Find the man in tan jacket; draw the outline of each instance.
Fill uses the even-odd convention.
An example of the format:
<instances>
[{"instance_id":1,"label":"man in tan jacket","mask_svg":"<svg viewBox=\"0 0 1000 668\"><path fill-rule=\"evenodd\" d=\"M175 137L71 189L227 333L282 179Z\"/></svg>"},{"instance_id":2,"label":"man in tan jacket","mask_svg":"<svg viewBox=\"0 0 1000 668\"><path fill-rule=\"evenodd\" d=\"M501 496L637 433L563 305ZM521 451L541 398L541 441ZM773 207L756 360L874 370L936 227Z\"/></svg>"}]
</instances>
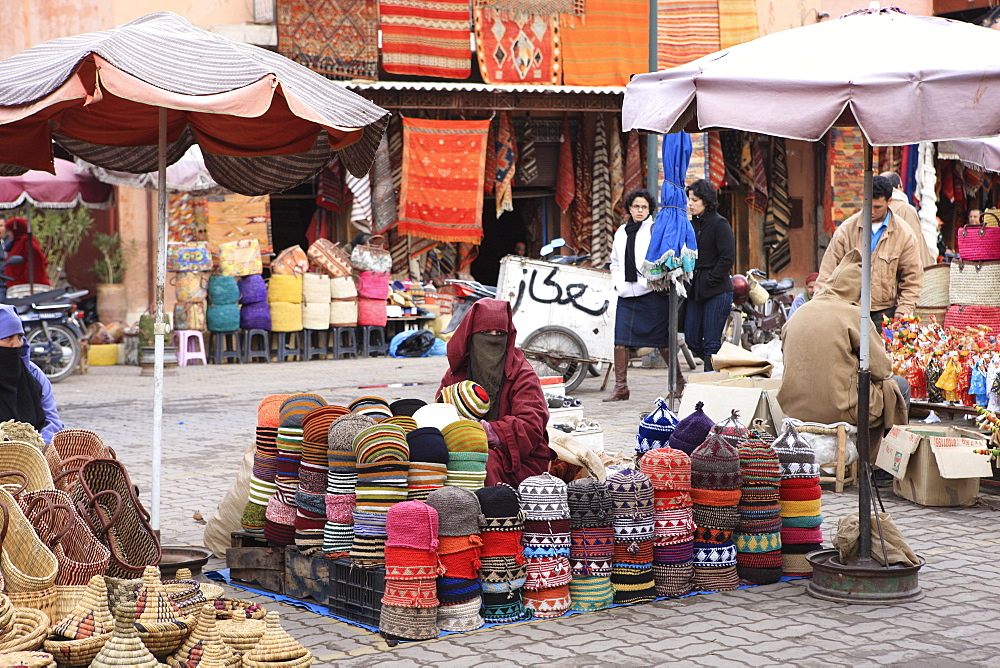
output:
<instances>
[{"instance_id":1,"label":"man in tan jacket","mask_svg":"<svg viewBox=\"0 0 1000 668\"><path fill-rule=\"evenodd\" d=\"M896 172L888 171L880 174L889 180L893 188L892 196L889 201L889 207L893 214L902 219L913 233L917 241L917 245L922 267L926 267L935 263L935 259L931 254L923 235L919 215L915 207L910 204L905 193L901 188L902 181Z\"/></svg>"},{"instance_id":2,"label":"man in tan jacket","mask_svg":"<svg viewBox=\"0 0 1000 668\"><path fill-rule=\"evenodd\" d=\"M917 305L923 281L923 269L914 235L900 218L892 213L888 206L892 193L892 186L886 177L874 176L873 181L872 205L871 317L874 324L881 330L882 315L892 318L896 313L910 314ZM818 286L824 285L842 259L852 249L861 249L864 229L860 211L842 223L831 239L822 261L819 274Z\"/></svg>"}]
</instances>

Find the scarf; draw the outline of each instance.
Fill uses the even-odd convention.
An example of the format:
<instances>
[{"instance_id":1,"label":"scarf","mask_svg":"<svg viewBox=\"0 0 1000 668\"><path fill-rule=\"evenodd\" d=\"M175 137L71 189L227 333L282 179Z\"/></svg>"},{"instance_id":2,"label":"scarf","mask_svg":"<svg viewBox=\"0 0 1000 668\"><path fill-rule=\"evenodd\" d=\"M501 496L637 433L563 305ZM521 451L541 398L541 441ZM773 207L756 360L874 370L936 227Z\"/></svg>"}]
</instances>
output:
<instances>
[{"instance_id":1,"label":"scarf","mask_svg":"<svg viewBox=\"0 0 1000 668\"><path fill-rule=\"evenodd\" d=\"M627 236L625 258L625 282L634 283L638 281L638 272L635 260L635 250L636 236L639 229L644 221L638 222L633 220L625 224L625 230Z\"/></svg>"},{"instance_id":2,"label":"scarf","mask_svg":"<svg viewBox=\"0 0 1000 668\"><path fill-rule=\"evenodd\" d=\"M41 386L21 359L21 348L0 347L0 422L14 420L30 424L39 431L44 427L46 419L41 400Z\"/></svg>"},{"instance_id":3,"label":"scarf","mask_svg":"<svg viewBox=\"0 0 1000 668\"><path fill-rule=\"evenodd\" d=\"M469 379L483 387L490 396L490 408L484 419L490 422L494 421L499 417L500 395L504 380L504 370L506 358L507 334L497 335L488 334L484 332L472 333L469 355Z\"/></svg>"}]
</instances>

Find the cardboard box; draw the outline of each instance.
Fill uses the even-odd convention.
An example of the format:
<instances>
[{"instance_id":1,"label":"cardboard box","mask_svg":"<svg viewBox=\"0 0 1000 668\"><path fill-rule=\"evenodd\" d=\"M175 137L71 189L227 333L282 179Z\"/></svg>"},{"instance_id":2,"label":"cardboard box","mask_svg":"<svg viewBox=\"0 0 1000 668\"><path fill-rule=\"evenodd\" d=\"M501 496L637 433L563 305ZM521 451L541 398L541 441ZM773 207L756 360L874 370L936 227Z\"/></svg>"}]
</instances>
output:
<instances>
[{"instance_id":1,"label":"cardboard box","mask_svg":"<svg viewBox=\"0 0 1000 668\"><path fill-rule=\"evenodd\" d=\"M898 479L902 479L905 475L910 457L919 446L922 436L897 425L892 427L889 432L883 439L879 447L876 460L876 466L889 473Z\"/></svg>"},{"instance_id":2,"label":"cardboard box","mask_svg":"<svg viewBox=\"0 0 1000 668\"><path fill-rule=\"evenodd\" d=\"M970 438L968 432L963 432L951 427L912 425L902 429L921 438L911 455L898 466L903 475L897 476L891 469L886 469L896 477L893 486L895 494L921 505L930 506L970 506L974 504L979 492L980 478L993 475L988 456L975 454L972 449L985 447L986 439ZM912 441L908 436L893 442Z\"/></svg>"},{"instance_id":3,"label":"cardboard box","mask_svg":"<svg viewBox=\"0 0 1000 668\"><path fill-rule=\"evenodd\" d=\"M754 419L762 419L767 423L772 434L776 434L785 416L777 402L777 394L781 386L781 378L730 378L726 372L711 372L691 375L684 390L678 415L682 419L694 411L696 403L700 401L704 404L703 411L716 422L726 420L734 409L739 411L740 421L749 428Z\"/></svg>"}]
</instances>

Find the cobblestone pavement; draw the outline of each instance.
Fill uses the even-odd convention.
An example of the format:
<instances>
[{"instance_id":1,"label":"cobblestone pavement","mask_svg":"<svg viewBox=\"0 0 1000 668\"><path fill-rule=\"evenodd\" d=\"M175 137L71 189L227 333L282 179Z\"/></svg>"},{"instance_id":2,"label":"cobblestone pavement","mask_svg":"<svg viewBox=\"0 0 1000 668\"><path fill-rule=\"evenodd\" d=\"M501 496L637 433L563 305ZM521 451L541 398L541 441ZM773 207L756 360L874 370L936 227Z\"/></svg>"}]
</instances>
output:
<instances>
[{"instance_id":1,"label":"cobblestone pavement","mask_svg":"<svg viewBox=\"0 0 1000 668\"><path fill-rule=\"evenodd\" d=\"M919 579L926 596L918 602L888 607L836 604L807 596L805 580L492 628L389 648L377 634L262 597L256 600L282 612L284 627L312 651L321 666L362 665L414 666L431 665L644 665L670 662L685 665L887 665L927 666L1000 665L1000 642L995 627L998 596L999 498L984 493L981 505L968 508L923 508L884 492L886 507L915 551L927 560ZM252 446L257 402L269 393L316 391L333 403L349 401L363 394L431 399L446 365L444 358L409 360L381 359L185 368L165 380L162 530L164 544L201 544L203 525L194 518L196 512L208 519L237 472L241 455ZM67 427L93 429L114 447L149 503L152 382L134 367L93 367L87 376L73 376L54 388ZM585 415L603 424L607 451L631 451L638 418L665 389L666 373L661 369L634 369L630 371L631 402L601 404L600 379L590 378L575 393L584 403ZM824 532L828 545L839 517L857 510L857 493L851 488L841 494L823 494ZM392 383L416 383L407 387L361 388ZM209 568L225 567L222 560L211 560ZM242 599L249 594L233 590Z\"/></svg>"}]
</instances>

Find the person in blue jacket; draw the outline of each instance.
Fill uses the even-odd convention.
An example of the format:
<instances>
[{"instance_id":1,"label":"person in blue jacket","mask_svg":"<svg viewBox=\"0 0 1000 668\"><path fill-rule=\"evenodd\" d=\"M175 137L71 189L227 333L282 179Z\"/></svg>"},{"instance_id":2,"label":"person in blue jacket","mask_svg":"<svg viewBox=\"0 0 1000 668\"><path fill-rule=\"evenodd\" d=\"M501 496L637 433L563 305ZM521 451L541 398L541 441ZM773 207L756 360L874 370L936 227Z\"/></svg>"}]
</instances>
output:
<instances>
[{"instance_id":1,"label":"person in blue jacket","mask_svg":"<svg viewBox=\"0 0 1000 668\"><path fill-rule=\"evenodd\" d=\"M0 422L14 420L30 424L40 433L46 443L50 442L54 434L63 429L63 424L59 416L51 384L40 368L29 359L29 347L25 342L23 326L15 311L13 306L0 304Z\"/></svg>"}]
</instances>

